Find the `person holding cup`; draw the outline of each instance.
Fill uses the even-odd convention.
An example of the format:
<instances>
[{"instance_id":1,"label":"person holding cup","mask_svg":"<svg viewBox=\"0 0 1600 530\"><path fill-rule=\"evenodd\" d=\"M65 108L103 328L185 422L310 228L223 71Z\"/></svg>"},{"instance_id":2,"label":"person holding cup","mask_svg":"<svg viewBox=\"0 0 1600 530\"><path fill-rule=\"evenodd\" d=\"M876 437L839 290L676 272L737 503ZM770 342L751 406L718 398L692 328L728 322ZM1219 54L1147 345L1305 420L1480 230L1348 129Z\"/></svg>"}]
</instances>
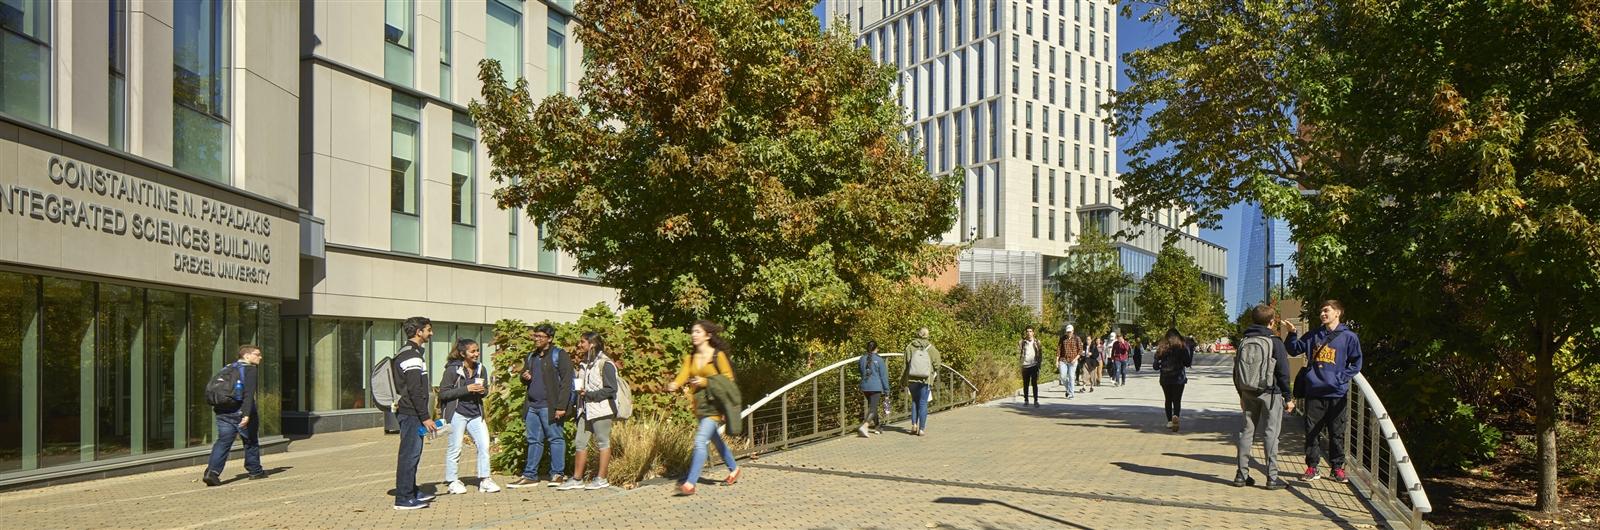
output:
<instances>
[{"instance_id":1,"label":"person holding cup","mask_svg":"<svg viewBox=\"0 0 1600 530\"><path fill-rule=\"evenodd\" d=\"M501 489L490 477L489 449L491 441L484 417L483 400L488 392L486 376L488 371L481 363L481 348L475 340L462 338L458 340L450 354L440 382L439 397L443 419L448 425L448 445L445 458L445 481L450 494L464 494L468 489L458 478L458 465L464 433L472 436L477 455L476 460L479 493L495 493Z\"/></svg>"}]
</instances>

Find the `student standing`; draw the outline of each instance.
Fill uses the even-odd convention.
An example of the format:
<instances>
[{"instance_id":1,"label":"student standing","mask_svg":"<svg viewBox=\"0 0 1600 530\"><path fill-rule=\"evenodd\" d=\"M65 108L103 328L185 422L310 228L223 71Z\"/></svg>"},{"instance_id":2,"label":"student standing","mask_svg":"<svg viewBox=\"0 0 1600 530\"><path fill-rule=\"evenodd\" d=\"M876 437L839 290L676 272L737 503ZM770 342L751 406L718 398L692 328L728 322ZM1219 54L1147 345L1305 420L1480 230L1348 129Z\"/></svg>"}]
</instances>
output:
<instances>
[{"instance_id":1,"label":"student standing","mask_svg":"<svg viewBox=\"0 0 1600 530\"><path fill-rule=\"evenodd\" d=\"M1031 387L1033 399L1033 406L1039 406L1038 376L1041 363L1041 352L1035 336L1035 329L1031 326L1027 326L1024 337L1019 343L1019 353L1022 376L1022 389L1023 405L1028 404L1029 391Z\"/></svg>"},{"instance_id":2,"label":"student standing","mask_svg":"<svg viewBox=\"0 0 1600 530\"><path fill-rule=\"evenodd\" d=\"M397 460L394 509L401 510L427 508L434 495L422 493L416 482L416 475L423 447L423 437L419 432L434 433L437 429L431 416L430 387L424 355L424 346L433 334L430 320L424 317L411 317L403 322L402 328L407 340L391 362L398 384L398 399L394 407L399 426L400 440Z\"/></svg>"},{"instance_id":3,"label":"student standing","mask_svg":"<svg viewBox=\"0 0 1600 530\"><path fill-rule=\"evenodd\" d=\"M470 435L476 448L476 472L479 479L478 490L482 493L497 493L501 489L490 477L489 449L492 442L483 414L483 398L488 394L487 381L487 369L481 364L481 348L473 339L459 339L450 353L442 376L438 393L442 418L448 426L448 444L445 457L445 480L449 494L465 494L467 487L459 480L458 471L464 436Z\"/></svg>"},{"instance_id":4,"label":"student standing","mask_svg":"<svg viewBox=\"0 0 1600 530\"><path fill-rule=\"evenodd\" d=\"M238 359L230 368L238 370L238 382L235 386L235 401L230 404L213 406L214 420L218 434L202 479L207 486L217 486L221 484L220 476L235 438L240 438L244 447L244 466L251 480L268 477L260 463L260 450L258 434L260 421L255 399L258 378L257 374L262 355L259 347L246 344L237 350Z\"/></svg>"},{"instance_id":5,"label":"student standing","mask_svg":"<svg viewBox=\"0 0 1600 530\"><path fill-rule=\"evenodd\" d=\"M1075 335L1074 326L1069 324L1064 329L1063 335L1059 342L1058 349L1058 373L1067 398L1073 400L1075 391L1075 379L1078 363L1083 351L1082 339Z\"/></svg>"},{"instance_id":6,"label":"student standing","mask_svg":"<svg viewBox=\"0 0 1600 530\"><path fill-rule=\"evenodd\" d=\"M677 495L686 496L695 494L699 477L708 457L708 445L714 443L729 472L722 485L733 485L738 481L742 473L730 449L717 430L723 421L739 421L739 418L724 418L716 406L710 402L708 389L711 377L722 377L732 380L734 375L727 358L730 346L720 335L723 328L709 321L699 320L690 327L691 351L685 355L676 378L666 386L669 392L677 392L681 387L691 399L698 423L693 443L693 451L687 476L678 487Z\"/></svg>"},{"instance_id":7,"label":"student standing","mask_svg":"<svg viewBox=\"0 0 1600 530\"><path fill-rule=\"evenodd\" d=\"M1190 351L1181 334L1175 329L1169 329L1162 341L1158 345L1156 358L1161 367L1160 382L1164 396L1164 411L1168 421L1168 428L1174 432L1178 432L1180 428L1181 405L1182 397L1187 380L1185 368L1190 364Z\"/></svg>"},{"instance_id":8,"label":"student standing","mask_svg":"<svg viewBox=\"0 0 1600 530\"><path fill-rule=\"evenodd\" d=\"M520 377L527 385L524 416L527 447L527 461L521 477L507 485L513 489L538 485L538 468L548 446L550 479L547 485L554 487L567 480L564 474L566 447L563 423L572 405L574 365L569 355L562 349L552 343L555 332L552 325L541 324L532 329L531 336L536 348L524 359L524 369Z\"/></svg>"},{"instance_id":9,"label":"student standing","mask_svg":"<svg viewBox=\"0 0 1600 530\"><path fill-rule=\"evenodd\" d=\"M869 431L880 432L881 417L879 411L881 400L889 387L886 361L879 355L877 342L869 340L866 345L866 353L857 361L861 380L859 386L864 398L865 408L862 425L857 429L862 438L870 437Z\"/></svg>"},{"instance_id":10,"label":"student standing","mask_svg":"<svg viewBox=\"0 0 1600 530\"><path fill-rule=\"evenodd\" d=\"M1339 300L1326 300L1318 307L1321 326L1300 337L1294 325L1289 322L1288 350L1297 355L1309 355L1308 364L1297 384L1305 385L1306 444L1307 466L1304 479L1308 481L1320 479L1317 467L1324 454L1322 438L1326 438L1326 457L1331 467L1332 479L1338 482L1349 482L1344 469L1345 458L1342 433L1347 429L1348 417L1346 396L1351 381L1361 371L1363 360L1359 338L1342 320L1344 310Z\"/></svg>"},{"instance_id":11,"label":"student standing","mask_svg":"<svg viewBox=\"0 0 1600 530\"><path fill-rule=\"evenodd\" d=\"M583 360L576 369L580 387L578 395L575 471L574 476L556 488L561 491L578 489L595 490L607 488L611 485L606 477L611 457L610 442L613 423L616 412L614 399L620 386L617 368L613 360L606 355L603 337L595 332L585 332L576 347ZM597 473L590 483L583 483L590 439L599 452Z\"/></svg>"},{"instance_id":12,"label":"student standing","mask_svg":"<svg viewBox=\"0 0 1600 530\"><path fill-rule=\"evenodd\" d=\"M1237 439L1238 466L1233 484L1236 488L1255 484L1249 472L1249 457L1253 443L1254 433L1258 426L1262 428L1267 483L1266 488L1270 490L1282 489L1287 485L1279 478L1277 456L1280 427L1283 414L1294 411L1294 402L1289 400L1288 356L1284 342L1270 331L1277 319L1275 309L1262 303L1251 310L1252 325L1245 330L1234 360L1234 380L1242 410L1242 427Z\"/></svg>"}]
</instances>

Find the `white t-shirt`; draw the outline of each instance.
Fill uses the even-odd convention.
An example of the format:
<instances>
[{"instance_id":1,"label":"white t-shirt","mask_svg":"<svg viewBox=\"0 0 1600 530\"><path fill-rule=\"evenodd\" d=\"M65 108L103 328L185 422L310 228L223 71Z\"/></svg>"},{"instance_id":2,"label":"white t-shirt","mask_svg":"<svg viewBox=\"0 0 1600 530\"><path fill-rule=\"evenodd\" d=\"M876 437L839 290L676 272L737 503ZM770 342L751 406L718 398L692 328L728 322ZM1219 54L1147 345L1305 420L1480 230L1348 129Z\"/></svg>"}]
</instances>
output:
<instances>
[{"instance_id":1,"label":"white t-shirt","mask_svg":"<svg viewBox=\"0 0 1600 530\"><path fill-rule=\"evenodd\" d=\"M1038 353L1037 342L1033 340L1024 339L1022 348L1023 350L1023 366L1033 366L1038 364Z\"/></svg>"}]
</instances>

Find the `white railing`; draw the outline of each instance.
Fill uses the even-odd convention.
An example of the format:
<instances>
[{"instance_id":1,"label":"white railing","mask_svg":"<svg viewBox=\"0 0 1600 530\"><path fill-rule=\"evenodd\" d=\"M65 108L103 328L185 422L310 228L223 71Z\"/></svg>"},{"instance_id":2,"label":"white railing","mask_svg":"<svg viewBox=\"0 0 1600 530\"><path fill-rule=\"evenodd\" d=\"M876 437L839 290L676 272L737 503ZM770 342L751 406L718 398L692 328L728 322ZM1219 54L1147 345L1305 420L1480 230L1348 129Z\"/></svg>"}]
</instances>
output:
<instances>
[{"instance_id":1,"label":"white railing","mask_svg":"<svg viewBox=\"0 0 1600 530\"><path fill-rule=\"evenodd\" d=\"M1363 375L1357 374L1352 382L1356 392L1347 393L1349 420L1344 436L1347 458L1346 467L1354 476L1354 480L1381 509L1386 509L1392 517L1403 520L1407 527L1414 529L1423 528L1422 514L1432 512L1431 505L1408 452L1390 416L1376 393Z\"/></svg>"},{"instance_id":2,"label":"white railing","mask_svg":"<svg viewBox=\"0 0 1600 530\"><path fill-rule=\"evenodd\" d=\"M865 405L858 388L859 376L855 367L861 356L856 356L833 363L785 385L744 408L741 415L746 427L739 443L734 444L736 454L742 455L786 448L790 445L849 433L860 424ZM929 413L976 402L977 389L968 379L947 365L942 365L932 387ZM903 368L897 369L889 362L890 391L885 393L890 409L881 421L888 423L909 418L910 400L904 389ZM887 360L904 357L902 353L879 353Z\"/></svg>"}]
</instances>

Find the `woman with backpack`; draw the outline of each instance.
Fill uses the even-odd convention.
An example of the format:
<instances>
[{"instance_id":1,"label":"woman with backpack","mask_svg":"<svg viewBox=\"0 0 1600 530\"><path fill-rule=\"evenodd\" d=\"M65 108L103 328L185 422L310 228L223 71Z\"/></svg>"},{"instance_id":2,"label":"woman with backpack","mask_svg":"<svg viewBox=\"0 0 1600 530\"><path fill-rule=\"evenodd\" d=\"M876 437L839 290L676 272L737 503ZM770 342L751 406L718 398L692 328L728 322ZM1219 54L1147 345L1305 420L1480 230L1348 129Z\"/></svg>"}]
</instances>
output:
<instances>
[{"instance_id":1,"label":"woman with backpack","mask_svg":"<svg viewBox=\"0 0 1600 530\"><path fill-rule=\"evenodd\" d=\"M729 345L720 335L724 328L709 321L699 319L691 326L690 333L692 348L684 357L676 378L666 386L669 393L682 389L690 397L698 423L694 439L691 463L684 481L678 485L677 496L693 495L703 467L708 457L707 445L714 443L730 473L721 484L730 487L739 480L742 470L737 464L731 450L718 432L718 427L725 420L721 412L710 400L712 393L707 391L713 377L724 377L730 381L735 377L727 358ZM726 421L739 421L739 418L726 418Z\"/></svg>"},{"instance_id":2,"label":"woman with backpack","mask_svg":"<svg viewBox=\"0 0 1600 530\"><path fill-rule=\"evenodd\" d=\"M863 416L863 424L857 429L862 438L869 438L869 427L873 433L881 433L881 418L879 412L880 401L889 388L886 362L878 353L878 343L869 340L866 345L866 352L858 361L861 377L859 388L863 395L866 406Z\"/></svg>"},{"instance_id":3,"label":"woman with backpack","mask_svg":"<svg viewBox=\"0 0 1600 530\"><path fill-rule=\"evenodd\" d=\"M1155 358L1160 371L1160 382L1164 396L1164 409L1168 422L1168 428L1175 433L1180 429L1181 401L1187 380L1185 369L1191 362L1191 351L1183 336L1175 329L1169 329L1163 339L1158 343Z\"/></svg>"},{"instance_id":4,"label":"woman with backpack","mask_svg":"<svg viewBox=\"0 0 1600 530\"><path fill-rule=\"evenodd\" d=\"M583 356L574 373L578 381L577 412L577 429L574 441L576 448L574 475L556 488L559 491L579 489L594 490L604 489L610 486L606 477L611 456L610 437L616 410L613 399L617 396L619 375L614 361L605 354L603 337L595 332L585 332L577 343L577 352ZM594 479L586 485L583 481L591 437L595 440L594 446L599 450L599 464Z\"/></svg>"},{"instance_id":5,"label":"woman with backpack","mask_svg":"<svg viewBox=\"0 0 1600 530\"><path fill-rule=\"evenodd\" d=\"M921 326L917 331L917 336L905 348L907 359L904 376L908 391L911 395L911 412L912 434L919 436L925 435L928 412L928 405L931 398L931 385L937 377L937 369L940 364L939 352L929 340L929 329Z\"/></svg>"},{"instance_id":6,"label":"woman with backpack","mask_svg":"<svg viewBox=\"0 0 1600 530\"><path fill-rule=\"evenodd\" d=\"M448 445L445 458L445 481L450 494L465 494L468 488L458 478L458 462L462 449L463 435L470 434L476 449L477 476L481 478L477 486L481 493L500 492L500 487L491 479L489 449L492 443L484 417L483 399L487 394L487 369L480 363L481 353L479 344L471 339L459 339L450 353L442 375L438 395L442 417L448 425Z\"/></svg>"}]
</instances>

